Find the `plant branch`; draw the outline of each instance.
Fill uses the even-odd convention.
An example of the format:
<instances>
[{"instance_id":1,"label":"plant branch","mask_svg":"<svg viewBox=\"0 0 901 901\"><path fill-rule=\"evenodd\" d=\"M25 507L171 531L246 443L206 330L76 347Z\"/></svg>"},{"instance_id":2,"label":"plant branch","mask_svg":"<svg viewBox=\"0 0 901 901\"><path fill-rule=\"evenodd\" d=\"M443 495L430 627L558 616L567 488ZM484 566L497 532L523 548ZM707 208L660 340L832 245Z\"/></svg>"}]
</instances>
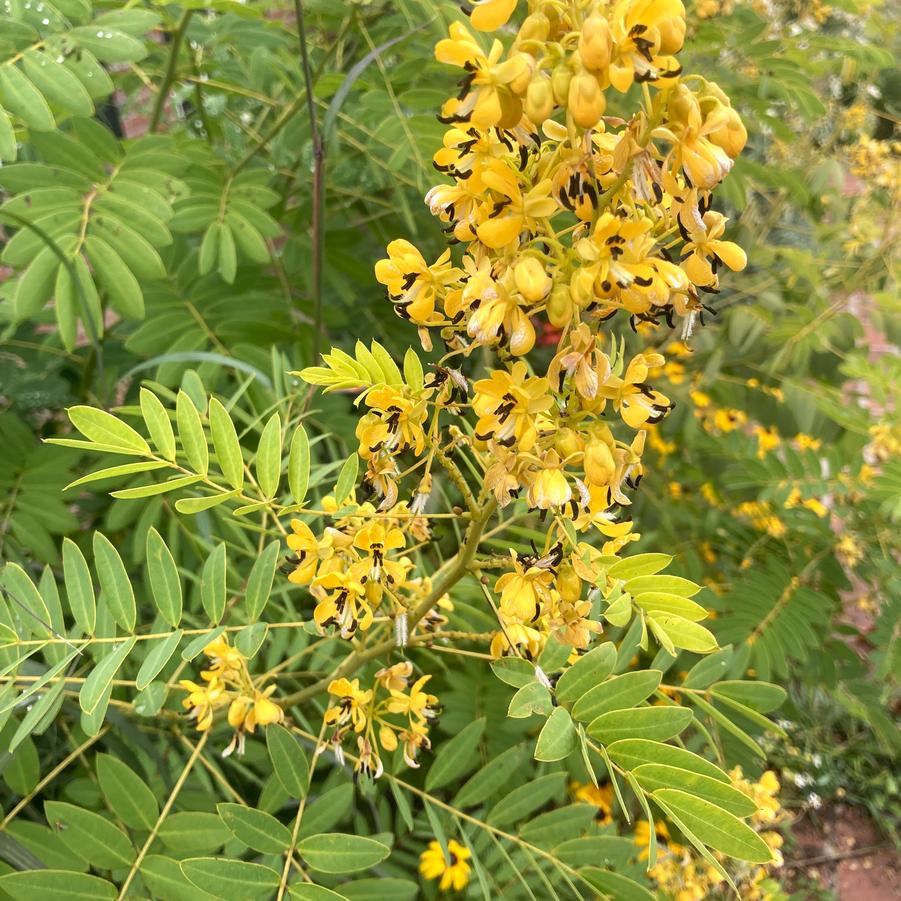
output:
<instances>
[{"instance_id":1,"label":"plant branch","mask_svg":"<svg viewBox=\"0 0 901 901\"><path fill-rule=\"evenodd\" d=\"M172 36L172 40L167 67L164 77L159 89L151 116L149 127L149 133L155 133L159 126L167 97L175 77L179 51L190 20L195 10L188 7L184 12Z\"/></svg>"}]
</instances>

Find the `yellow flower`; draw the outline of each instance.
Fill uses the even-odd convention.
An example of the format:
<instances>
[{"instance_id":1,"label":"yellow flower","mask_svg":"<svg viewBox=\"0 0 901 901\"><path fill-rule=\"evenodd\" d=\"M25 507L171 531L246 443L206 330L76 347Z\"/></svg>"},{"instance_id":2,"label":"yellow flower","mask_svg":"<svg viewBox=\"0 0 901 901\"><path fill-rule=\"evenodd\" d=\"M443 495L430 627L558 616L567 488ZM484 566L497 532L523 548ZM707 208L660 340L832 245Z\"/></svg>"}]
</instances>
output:
<instances>
[{"instance_id":1,"label":"yellow flower","mask_svg":"<svg viewBox=\"0 0 901 901\"><path fill-rule=\"evenodd\" d=\"M531 229L537 224L535 220L551 216L558 208L557 202L551 195L552 182L548 179L541 180L524 193L517 173L501 161L491 161L486 166L481 177L483 184L499 195L500 199L490 204L490 210L476 230L479 240L488 247L494 249L504 247L517 239L522 231Z\"/></svg>"},{"instance_id":2,"label":"yellow flower","mask_svg":"<svg viewBox=\"0 0 901 901\"><path fill-rule=\"evenodd\" d=\"M521 53L501 62L505 50L500 41L494 40L487 55L473 36L462 24L455 22L449 26L449 37L437 43L434 55L439 62L464 68L467 74L463 80L461 94L443 105L441 119L444 123L470 122L477 127L486 129L495 126L506 129L516 127L522 116L522 102L518 95L526 90L531 76L528 59Z\"/></svg>"},{"instance_id":3,"label":"yellow flower","mask_svg":"<svg viewBox=\"0 0 901 901\"><path fill-rule=\"evenodd\" d=\"M314 620L321 631L331 625L337 625L343 638L350 638L358 628L365 631L372 625L373 613L368 601L366 590L361 582L350 572L333 571L326 574L317 576L313 583L313 588L317 595L325 595L314 610Z\"/></svg>"},{"instance_id":4,"label":"yellow flower","mask_svg":"<svg viewBox=\"0 0 901 901\"><path fill-rule=\"evenodd\" d=\"M721 240L727 220L722 214L709 210L703 217L704 230L697 229L690 232L689 239L683 247L682 255L687 258L682 261L682 267L694 284L704 287L717 285L717 267L722 263L734 271L739 271L745 268L747 261L746 253L734 242Z\"/></svg>"},{"instance_id":5,"label":"yellow flower","mask_svg":"<svg viewBox=\"0 0 901 901\"><path fill-rule=\"evenodd\" d=\"M516 445L520 451L529 451L537 440L536 417L541 413L550 409L554 402L548 392L549 386L545 377L528 377L526 363L517 360L509 372L501 370L493 371L488 379L477 381L473 386L475 393L473 407L479 418L475 430L477 439L481 441L491 441L502 446Z\"/></svg>"},{"instance_id":6,"label":"yellow flower","mask_svg":"<svg viewBox=\"0 0 901 901\"><path fill-rule=\"evenodd\" d=\"M430 267L416 247L407 240L394 240L387 246L388 258L377 262L375 268L376 279L387 287L389 296L397 313L417 324L428 324L443 319L435 310L437 300L446 285L456 280L461 272L450 263L450 251L446 250Z\"/></svg>"},{"instance_id":7,"label":"yellow flower","mask_svg":"<svg viewBox=\"0 0 901 901\"><path fill-rule=\"evenodd\" d=\"M752 428L752 433L756 436L758 445L757 457L763 459L768 452L778 447L782 443L777 429L773 426L767 427L756 425Z\"/></svg>"},{"instance_id":8,"label":"yellow flower","mask_svg":"<svg viewBox=\"0 0 901 901\"><path fill-rule=\"evenodd\" d=\"M326 724L340 727L346 723L351 724L355 732L360 733L365 729L368 721L368 715L367 711L373 696L372 690L361 690L359 679L349 680L345 678L339 678L331 682L328 687L328 693L338 698L338 703L327 709L324 717Z\"/></svg>"},{"instance_id":9,"label":"yellow flower","mask_svg":"<svg viewBox=\"0 0 901 901\"><path fill-rule=\"evenodd\" d=\"M440 879L439 886L440 891L444 892L452 890L458 892L466 887L470 879L470 866L467 862L471 855L470 850L453 839L447 841L449 859L446 859L440 845L437 840L430 841L428 847L420 856L419 870L425 879L430 880Z\"/></svg>"},{"instance_id":10,"label":"yellow flower","mask_svg":"<svg viewBox=\"0 0 901 901\"><path fill-rule=\"evenodd\" d=\"M553 573L548 569L532 566L527 568L518 560L514 560L514 571L505 573L498 578L494 587L495 592L500 592L501 596L499 608L506 621L522 624L530 624L540 617L543 603L548 600L548 591L554 579Z\"/></svg>"},{"instance_id":11,"label":"yellow flower","mask_svg":"<svg viewBox=\"0 0 901 901\"><path fill-rule=\"evenodd\" d=\"M603 826L612 822L612 814L614 793L612 784L606 783L598 787L590 783L586 784L574 783L570 787L576 801L587 803L597 807L599 811L596 818Z\"/></svg>"}]
</instances>

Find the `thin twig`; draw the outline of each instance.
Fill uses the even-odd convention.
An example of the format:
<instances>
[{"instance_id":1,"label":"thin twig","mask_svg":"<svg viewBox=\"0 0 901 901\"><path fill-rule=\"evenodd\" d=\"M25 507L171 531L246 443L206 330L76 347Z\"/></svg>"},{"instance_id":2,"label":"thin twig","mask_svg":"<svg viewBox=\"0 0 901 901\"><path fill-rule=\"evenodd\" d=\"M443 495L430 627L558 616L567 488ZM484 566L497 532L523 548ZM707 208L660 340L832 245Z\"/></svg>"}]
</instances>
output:
<instances>
[{"instance_id":1,"label":"thin twig","mask_svg":"<svg viewBox=\"0 0 901 901\"><path fill-rule=\"evenodd\" d=\"M172 36L172 40L167 67L156 98L149 125L149 133L155 133L159 126L167 97L175 77L177 66L177 59L182 41L191 18L195 10L189 7L184 12Z\"/></svg>"},{"instance_id":2,"label":"thin twig","mask_svg":"<svg viewBox=\"0 0 901 901\"><path fill-rule=\"evenodd\" d=\"M325 237L323 225L324 214L325 162L324 144L317 123L313 90L313 78L309 58L302 0L294 0L305 88L313 157L312 208L312 277L311 290L314 304L312 358L313 365L319 360L322 328L322 273Z\"/></svg>"}]
</instances>

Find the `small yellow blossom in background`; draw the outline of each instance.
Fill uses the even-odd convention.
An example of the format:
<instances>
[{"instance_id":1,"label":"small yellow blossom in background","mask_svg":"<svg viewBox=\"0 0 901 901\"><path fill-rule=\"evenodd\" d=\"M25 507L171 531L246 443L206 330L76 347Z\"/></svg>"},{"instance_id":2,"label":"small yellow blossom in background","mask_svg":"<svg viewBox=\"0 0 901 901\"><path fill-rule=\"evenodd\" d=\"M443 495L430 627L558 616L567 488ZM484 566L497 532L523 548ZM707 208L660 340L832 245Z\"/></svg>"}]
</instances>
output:
<instances>
[{"instance_id":1,"label":"small yellow blossom in background","mask_svg":"<svg viewBox=\"0 0 901 901\"><path fill-rule=\"evenodd\" d=\"M430 880L440 879L439 888L442 892L452 891L460 892L469 884L471 868L468 862L472 852L455 840L451 839L446 842L450 859L446 859L440 844L437 840L430 841L426 849L420 856L419 870L425 879Z\"/></svg>"},{"instance_id":2,"label":"small yellow blossom in background","mask_svg":"<svg viewBox=\"0 0 901 901\"><path fill-rule=\"evenodd\" d=\"M758 458L762 459L771 451L778 447L782 443L777 429L773 426L767 427L756 425L752 428L752 433L757 439L758 449L757 454Z\"/></svg>"},{"instance_id":3,"label":"small yellow blossom in background","mask_svg":"<svg viewBox=\"0 0 901 901\"><path fill-rule=\"evenodd\" d=\"M597 787L591 783L585 784L574 782L570 786L570 790L575 801L591 804L599 809L596 819L600 824L605 825L612 822L614 792L612 784L606 783Z\"/></svg>"},{"instance_id":4,"label":"small yellow blossom in background","mask_svg":"<svg viewBox=\"0 0 901 901\"><path fill-rule=\"evenodd\" d=\"M821 449L821 441L810 436L804 433L798 433L794 439L794 443L799 450L803 450L810 449L815 451Z\"/></svg>"},{"instance_id":5,"label":"small yellow blossom in background","mask_svg":"<svg viewBox=\"0 0 901 901\"><path fill-rule=\"evenodd\" d=\"M852 533L845 533L840 537L835 546L835 552L836 556L841 563L849 569L853 569L863 558L863 549L857 538Z\"/></svg>"}]
</instances>

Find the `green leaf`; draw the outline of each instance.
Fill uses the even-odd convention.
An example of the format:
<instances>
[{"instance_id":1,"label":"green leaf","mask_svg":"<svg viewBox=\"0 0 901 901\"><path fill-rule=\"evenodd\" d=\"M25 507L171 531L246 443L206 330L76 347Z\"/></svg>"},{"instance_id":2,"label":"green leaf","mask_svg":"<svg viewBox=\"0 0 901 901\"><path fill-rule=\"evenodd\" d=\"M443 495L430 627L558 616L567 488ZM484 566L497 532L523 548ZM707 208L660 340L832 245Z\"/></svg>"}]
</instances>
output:
<instances>
[{"instance_id":1,"label":"green leaf","mask_svg":"<svg viewBox=\"0 0 901 901\"><path fill-rule=\"evenodd\" d=\"M689 701L699 708L724 729L731 734L755 755L763 759L766 755L757 742L720 710L696 693L688 696Z\"/></svg>"},{"instance_id":2,"label":"green leaf","mask_svg":"<svg viewBox=\"0 0 901 901\"><path fill-rule=\"evenodd\" d=\"M118 894L117 890L110 882L95 876L64 870L44 869L8 873L0 877L0 889L16 901L87 901L115 901Z\"/></svg>"},{"instance_id":3,"label":"green leaf","mask_svg":"<svg viewBox=\"0 0 901 901\"><path fill-rule=\"evenodd\" d=\"M93 545L95 560L95 566L100 584L101 598L106 604L118 624L127 632L133 632L136 620L136 603L131 583L119 553L109 540L101 532L94 532Z\"/></svg>"},{"instance_id":4,"label":"green leaf","mask_svg":"<svg viewBox=\"0 0 901 901\"><path fill-rule=\"evenodd\" d=\"M55 58L49 54L33 50L25 51L22 61L25 73L38 90L49 100L59 108L78 116L92 116L94 111L94 105L89 94L79 79L63 63L57 62Z\"/></svg>"},{"instance_id":5,"label":"green leaf","mask_svg":"<svg viewBox=\"0 0 901 901\"><path fill-rule=\"evenodd\" d=\"M526 685L518 690L511 700L506 715L511 718L523 718L537 714L545 716L549 715L553 709L550 691L544 686L536 681Z\"/></svg>"},{"instance_id":6,"label":"green leaf","mask_svg":"<svg viewBox=\"0 0 901 901\"><path fill-rule=\"evenodd\" d=\"M685 749L645 739L623 739L607 746L607 752L611 759L624 769L631 770L646 764L666 765L704 775L728 785L732 783L728 775L714 764L702 757Z\"/></svg>"},{"instance_id":7,"label":"green leaf","mask_svg":"<svg viewBox=\"0 0 901 901\"><path fill-rule=\"evenodd\" d=\"M165 278L166 269L158 252L146 238L112 214L99 211L91 221L91 233L100 237L119 255L126 266L138 279L146 281Z\"/></svg>"},{"instance_id":8,"label":"green leaf","mask_svg":"<svg viewBox=\"0 0 901 901\"><path fill-rule=\"evenodd\" d=\"M734 655L732 646L723 648L715 653L699 660L688 672L682 683L685 688L700 689L706 688L716 681L724 674Z\"/></svg>"},{"instance_id":9,"label":"green leaf","mask_svg":"<svg viewBox=\"0 0 901 901\"><path fill-rule=\"evenodd\" d=\"M74 406L67 410L68 416L74 426L89 440L96 443L119 448L126 448L151 457L151 451L145 439L130 426L106 411L87 406Z\"/></svg>"},{"instance_id":10,"label":"green leaf","mask_svg":"<svg viewBox=\"0 0 901 901\"><path fill-rule=\"evenodd\" d=\"M211 435L217 462L228 484L235 489L243 489L244 481L244 471L242 451L234 424L229 414L223 405L215 398L210 398L209 407L209 416Z\"/></svg>"},{"instance_id":11,"label":"green leaf","mask_svg":"<svg viewBox=\"0 0 901 901\"><path fill-rule=\"evenodd\" d=\"M311 457L309 439L302 425L298 425L293 434L289 453L288 472L289 487L295 504L303 504L309 487Z\"/></svg>"},{"instance_id":12,"label":"green leaf","mask_svg":"<svg viewBox=\"0 0 901 901\"><path fill-rule=\"evenodd\" d=\"M216 806L219 815L226 826L235 837L249 847L262 853L282 854L291 845L291 833L287 827L270 814L254 808L234 803L221 803Z\"/></svg>"},{"instance_id":13,"label":"green leaf","mask_svg":"<svg viewBox=\"0 0 901 901\"><path fill-rule=\"evenodd\" d=\"M223 222L219 233L218 254L218 271L223 280L229 284L233 284L236 276L237 258L234 235L228 223Z\"/></svg>"},{"instance_id":14,"label":"green leaf","mask_svg":"<svg viewBox=\"0 0 901 901\"><path fill-rule=\"evenodd\" d=\"M216 640L225 631L225 627L221 626L206 633L198 635L190 641L182 651L181 656L183 660L188 661L193 660L209 644Z\"/></svg>"},{"instance_id":15,"label":"green leaf","mask_svg":"<svg viewBox=\"0 0 901 901\"><path fill-rule=\"evenodd\" d=\"M156 470L168 467L167 463L160 461L140 461L132 463L123 464L96 471L67 484L63 490L67 491L79 486L104 479Z\"/></svg>"},{"instance_id":16,"label":"green leaf","mask_svg":"<svg viewBox=\"0 0 901 901\"><path fill-rule=\"evenodd\" d=\"M137 499L149 497L171 492L196 484L202 477L198 475L191 475L174 478L161 482L112 491L110 495L115 498L126 499ZM176 504L176 508L183 501L179 500Z\"/></svg>"},{"instance_id":17,"label":"green leaf","mask_svg":"<svg viewBox=\"0 0 901 901\"><path fill-rule=\"evenodd\" d=\"M292 798L303 798L306 794L308 785L309 767L303 748L289 731L280 725L274 724L266 727L266 742L275 775L284 789Z\"/></svg>"},{"instance_id":18,"label":"green leaf","mask_svg":"<svg viewBox=\"0 0 901 901\"><path fill-rule=\"evenodd\" d=\"M85 239L84 246L97 277L107 292L111 305L124 317L134 319L144 319L144 301L142 292L135 276L115 250L103 239L90 233Z\"/></svg>"},{"instance_id":19,"label":"green leaf","mask_svg":"<svg viewBox=\"0 0 901 901\"><path fill-rule=\"evenodd\" d=\"M712 687L711 692L714 697L735 701L762 713L768 713L780 707L784 702L788 693L781 687L772 683L736 680L720 682Z\"/></svg>"},{"instance_id":20,"label":"green leaf","mask_svg":"<svg viewBox=\"0 0 901 901\"><path fill-rule=\"evenodd\" d=\"M7 162L12 162L16 160L17 156L17 145L14 128L8 116L0 106L0 161Z\"/></svg>"},{"instance_id":21,"label":"green leaf","mask_svg":"<svg viewBox=\"0 0 901 901\"><path fill-rule=\"evenodd\" d=\"M267 422L262 432L259 443L255 460L255 469L258 483L266 499L272 499L277 492L281 473L281 421L278 413L273 413Z\"/></svg>"},{"instance_id":22,"label":"green leaf","mask_svg":"<svg viewBox=\"0 0 901 901\"><path fill-rule=\"evenodd\" d=\"M270 596L281 545L280 541L276 539L267 545L254 563L248 578L245 593L245 602L248 618L252 621L258 620L268 602Z\"/></svg>"},{"instance_id":23,"label":"green leaf","mask_svg":"<svg viewBox=\"0 0 901 901\"><path fill-rule=\"evenodd\" d=\"M572 646L560 641L552 634L548 639L538 659L538 667L546 674L557 672L563 668L572 653Z\"/></svg>"},{"instance_id":24,"label":"green leaf","mask_svg":"<svg viewBox=\"0 0 901 901\"><path fill-rule=\"evenodd\" d=\"M17 563L6 563L0 578L0 585L12 599L18 614L17 618L22 620L31 633L40 638L50 638L52 634L51 615L40 592L22 568Z\"/></svg>"},{"instance_id":25,"label":"green leaf","mask_svg":"<svg viewBox=\"0 0 901 901\"><path fill-rule=\"evenodd\" d=\"M219 241L222 228L221 223L214 221L208 227L204 235L201 245L198 261L198 268L201 275L205 275L211 272L216 262L219 252Z\"/></svg>"},{"instance_id":26,"label":"green leaf","mask_svg":"<svg viewBox=\"0 0 901 901\"><path fill-rule=\"evenodd\" d=\"M60 259L52 248L48 247L38 253L17 282L14 299L15 317L20 321L36 316L53 293Z\"/></svg>"},{"instance_id":27,"label":"green leaf","mask_svg":"<svg viewBox=\"0 0 901 901\"><path fill-rule=\"evenodd\" d=\"M575 719L585 722L592 721L602 714L610 711L631 708L648 698L660 685L663 673L657 669L631 672L610 678L586 692L575 704L572 712Z\"/></svg>"},{"instance_id":28,"label":"green leaf","mask_svg":"<svg viewBox=\"0 0 901 901\"><path fill-rule=\"evenodd\" d=\"M151 527L148 531L146 542L146 562L154 603L165 621L172 627L177 627L181 619L183 602L181 581L175 561L166 544L155 528Z\"/></svg>"},{"instance_id":29,"label":"green leaf","mask_svg":"<svg viewBox=\"0 0 901 901\"><path fill-rule=\"evenodd\" d=\"M668 814L673 816L702 842L713 849L734 858L753 863L769 863L772 859L771 851L761 837L749 826L730 813L707 801L677 789L667 788L654 791L650 797Z\"/></svg>"},{"instance_id":30,"label":"green leaf","mask_svg":"<svg viewBox=\"0 0 901 901\"><path fill-rule=\"evenodd\" d=\"M53 290L55 316L61 340L66 350L71 352L75 346L77 338L77 329L79 306L74 280L68 268L61 264L57 270L55 284ZM0 124L2 124L2 112L0 112Z\"/></svg>"},{"instance_id":31,"label":"green leaf","mask_svg":"<svg viewBox=\"0 0 901 901\"><path fill-rule=\"evenodd\" d=\"M92 714L101 701L111 682L134 646L137 639L133 636L116 647L104 657L99 662L90 673L83 684L79 693L79 703L82 710L87 714Z\"/></svg>"},{"instance_id":32,"label":"green leaf","mask_svg":"<svg viewBox=\"0 0 901 901\"><path fill-rule=\"evenodd\" d=\"M637 783L649 793L662 788L678 788L690 794L709 801L739 817L748 817L756 812L757 806L751 798L739 790L715 778L668 765L654 764L644 764L632 771Z\"/></svg>"},{"instance_id":33,"label":"green leaf","mask_svg":"<svg viewBox=\"0 0 901 901\"><path fill-rule=\"evenodd\" d=\"M127 764L115 757L101 752L96 757L97 776L101 790L118 818L131 829L151 830L157 821L159 814L159 807L155 797L149 787Z\"/></svg>"},{"instance_id":34,"label":"green leaf","mask_svg":"<svg viewBox=\"0 0 901 901\"><path fill-rule=\"evenodd\" d=\"M217 814L195 811L183 811L168 816L159 831L159 837L165 846L182 853L206 853L216 851L231 839L231 834Z\"/></svg>"},{"instance_id":35,"label":"green leaf","mask_svg":"<svg viewBox=\"0 0 901 901\"><path fill-rule=\"evenodd\" d=\"M224 858L200 857L187 859L180 862L180 868L187 879L197 887L225 901L258 901L270 897L280 884L280 875L273 869L259 864Z\"/></svg>"},{"instance_id":36,"label":"green leaf","mask_svg":"<svg viewBox=\"0 0 901 901\"><path fill-rule=\"evenodd\" d=\"M491 662L490 666L495 675L503 682L516 688L520 688L536 681L535 664L520 657L502 657Z\"/></svg>"},{"instance_id":37,"label":"green leaf","mask_svg":"<svg viewBox=\"0 0 901 901\"><path fill-rule=\"evenodd\" d=\"M657 897L641 885L633 880L621 874L595 867L587 867L580 870L580 875L603 894L616 901L657 901Z\"/></svg>"},{"instance_id":38,"label":"green leaf","mask_svg":"<svg viewBox=\"0 0 901 901\"><path fill-rule=\"evenodd\" d=\"M181 498L175 502L176 510L181 513L187 515L195 514L212 508L238 496L240 492L236 488L229 491L207 496L186 498Z\"/></svg>"},{"instance_id":39,"label":"green leaf","mask_svg":"<svg viewBox=\"0 0 901 901\"><path fill-rule=\"evenodd\" d=\"M334 496L339 508L350 495L350 499L353 500L352 494L356 484L359 466L359 456L354 452L345 462L342 466L336 483Z\"/></svg>"},{"instance_id":40,"label":"green leaf","mask_svg":"<svg viewBox=\"0 0 901 901\"><path fill-rule=\"evenodd\" d=\"M107 27L101 28L99 33L96 24L87 26L80 26L70 30L69 34L76 43L105 63L124 63L135 62L144 58L148 54L143 42L118 29Z\"/></svg>"},{"instance_id":41,"label":"green leaf","mask_svg":"<svg viewBox=\"0 0 901 901\"><path fill-rule=\"evenodd\" d=\"M606 745L627 738L643 738L648 740L663 741L681 733L692 721L693 716L690 710L679 707L654 706L650 707L615 710L605 713L590 722L587 730L589 735Z\"/></svg>"},{"instance_id":42,"label":"green leaf","mask_svg":"<svg viewBox=\"0 0 901 901\"><path fill-rule=\"evenodd\" d=\"M536 759L544 761L554 761L566 757L576 746L576 728L569 713L565 708L557 707L544 725L539 735L534 754Z\"/></svg>"},{"instance_id":43,"label":"green leaf","mask_svg":"<svg viewBox=\"0 0 901 901\"><path fill-rule=\"evenodd\" d=\"M305 861L312 869L326 873L343 873L369 869L388 857L391 848L369 837L338 833L310 835L299 843L298 850Z\"/></svg>"},{"instance_id":44,"label":"green leaf","mask_svg":"<svg viewBox=\"0 0 901 901\"><path fill-rule=\"evenodd\" d=\"M668 566L673 559L671 555L656 553L646 553L631 556L620 560L611 566L608 572L608 576L615 579L628 580L641 576L654 575Z\"/></svg>"},{"instance_id":45,"label":"green leaf","mask_svg":"<svg viewBox=\"0 0 901 901\"><path fill-rule=\"evenodd\" d=\"M5 108L16 115L33 131L52 131L55 127L55 120L45 99L28 78L14 65L5 65L0 68L0 92Z\"/></svg>"},{"instance_id":46,"label":"green leaf","mask_svg":"<svg viewBox=\"0 0 901 901\"><path fill-rule=\"evenodd\" d=\"M453 802L454 806L462 808L480 804L507 784L523 763L528 749L528 744L519 744L511 747L495 757L479 770L464 784L455 797Z\"/></svg>"},{"instance_id":47,"label":"green leaf","mask_svg":"<svg viewBox=\"0 0 901 901\"><path fill-rule=\"evenodd\" d=\"M182 630L177 630L155 644L142 664L136 678L136 687L140 691L146 688L156 677L174 654L183 636Z\"/></svg>"},{"instance_id":48,"label":"green leaf","mask_svg":"<svg viewBox=\"0 0 901 901\"><path fill-rule=\"evenodd\" d=\"M209 450L199 412L188 394L183 390L179 390L176 403L176 415L179 437L181 441L183 450L190 466L194 472L206 476L209 463Z\"/></svg>"},{"instance_id":49,"label":"green leaf","mask_svg":"<svg viewBox=\"0 0 901 901\"><path fill-rule=\"evenodd\" d=\"M484 716L468 724L457 734L439 747L425 780L426 791L431 792L446 785L470 771L479 760L479 743L484 732L486 721Z\"/></svg>"},{"instance_id":50,"label":"green leaf","mask_svg":"<svg viewBox=\"0 0 901 901\"><path fill-rule=\"evenodd\" d=\"M522 819L560 795L566 784L567 774L562 771L544 775L518 786L496 803L488 813L486 820L489 824L500 827L508 826Z\"/></svg>"},{"instance_id":51,"label":"green leaf","mask_svg":"<svg viewBox=\"0 0 901 901\"><path fill-rule=\"evenodd\" d=\"M571 703L579 700L587 691L603 682L611 673L616 661L616 646L611 642L607 642L593 649L583 656L573 665L563 672L555 687L555 693L559 703Z\"/></svg>"},{"instance_id":52,"label":"green leaf","mask_svg":"<svg viewBox=\"0 0 901 901\"><path fill-rule=\"evenodd\" d=\"M201 574L201 602L204 610L212 623L218 623L221 619L224 612L226 600L226 547L224 543L220 543L209 556L205 562Z\"/></svg>"},{"instance_id":53,"label":"green leaf","mask_svg":"<svg viewBox=\"0 0 901 901\"><path fill-rule=\"evenodd\" d=\"M680 617L657 614L649 614L647 618L648 622L661 644L666 644L662 639L661 633L667 637L675 647L699 654L709 653L718 649L718 645L714 636L709 630L699 624Z\"/></svg>"},{"instance_id":54,"label":"green leaf","mask_svg":"<svg viewBox=\"0 0 901 901\"><path fill-rule=\"evenodd\" d=\"M698 603L677 595L665 592L651 591L635 595L632 599L635 605L649 613L658 614L667 614L675 618L681 617L695 622L705 619L708 614L706 609Z\"/></svg>"},{"instance_id":55,"label":"green leaf","mask_svg":"<svg viewBox=\"0 0 901 901\"><path fill-rule=\"evenodd\" d=\"M155 897L169 901L214 901L215 897L189 882L181 869L178 861L160 854L148 854L141 863L140 874ZM167 819L161 830L161 835L173 818L182 814L176 814ZM221 823L215 815L210 814L218 826L224 830ZM179 844L178 849L182 850L183 846Z\"/></svg>"},{"instance_id":56,"label":"green leaf","mask_svg":"<svg viewBox=\"0 0 901 901\"><path fill-rule=\"evenodd\" d=\"M405 382L417 393L423 390L424 383L424 374L422 364L418 355L413 348L407 348L404 358L403 368Z\"/></svg>"},{"instance_id":57,"label":"green leaf","mask_svg":"<svg viewBox=\"0 0 901 901\"><path fill-rule=\"evenodd\" d=\"M100 869L113 869L130 866L135 856L135 851L127 835L106 817L69 803L46 801L44 805L45 815L49 825L60 837L64 844L94 867Z\"/></svg>"}]
</instances>

